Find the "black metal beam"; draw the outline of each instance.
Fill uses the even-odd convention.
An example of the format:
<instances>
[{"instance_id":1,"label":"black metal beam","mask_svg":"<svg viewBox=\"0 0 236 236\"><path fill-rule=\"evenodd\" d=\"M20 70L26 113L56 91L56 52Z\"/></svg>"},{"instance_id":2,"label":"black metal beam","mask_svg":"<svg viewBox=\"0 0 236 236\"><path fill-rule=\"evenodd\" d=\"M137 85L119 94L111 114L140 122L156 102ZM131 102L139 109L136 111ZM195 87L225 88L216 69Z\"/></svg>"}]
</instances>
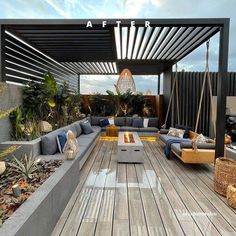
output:
<instances>
[{"instance_id":1,"label":"black metal beam","mask_svg":"<svg viewBox=\"0 0 236 236\"><path fill-rule=\"evenodd\" d=\"M35 29L29 26L33 26L37 25L54 27L59 25L63 29L68 25L75 26L78 30L81 26L86 28L86 26L89 20L94 27L102 27L102 22L105 21L107 22L107 26L117 26L117 21L121 21L121 26L130 26L133 19L65 19L10 19L1 19L0 24L3 24L11 26L15 26L15 27L23 25L25 29L29 28L30 29ZM178 19L180 18L162 19L151 18L149 19L135 19L135 26L144 26L145 21L149 21L151 26L161 25L164 26L203 26L212 25L223 26L226 22L228 18L186 18ZM92 28L87 28L90 29Z\"/></svg>"},{"instance_id":2,"label":"black metal beam","mask_svg":"<svg viewBox=\"0 0 236 236\"><path fill-rule=\"evenodd\" d=\"M0 81L2 81L2 82L6 81L5 70L5 49L6 51L5 46L5 27L2 25L0 25Z\"/></svg>"},{"instance_id":3,"label":"black metal beam","mask_svg":"<svg viewBox=\"0 0 236 236\"><path fill-rule=\"evenodd\" d=\"M229 19L228 19L220 30L220 34L219 55L219 61L218 76L217 103L217 107L216 128L217 126L216 133L216 146L215 157L217 158L221 156L224 156L224 151L225 129L226 99L227 93L227 78L228 62L228 58L229 36Z\"/></svg>"},{"instance_id":4,"label":"black metal beam","mask_svg":"<svg viewBox=\"0 0 236 236\"><path fill-rule=\"evenodd\" d=\"M80 81L81 83L80 78L80 74L78 74L78 94L82 93L81 92L81 90Z\"/></svg>"}]
</instances>

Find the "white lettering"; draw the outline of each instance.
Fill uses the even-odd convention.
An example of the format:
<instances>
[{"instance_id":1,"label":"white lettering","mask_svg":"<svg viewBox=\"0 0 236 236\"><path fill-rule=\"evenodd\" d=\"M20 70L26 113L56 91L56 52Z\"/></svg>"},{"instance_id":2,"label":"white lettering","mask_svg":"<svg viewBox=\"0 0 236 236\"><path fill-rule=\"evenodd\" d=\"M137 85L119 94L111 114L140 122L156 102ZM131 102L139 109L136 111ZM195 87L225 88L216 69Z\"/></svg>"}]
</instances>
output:
<instances>
[{"instance_id":1,"label":"white lettering","mask_svg":"<svg viewBox=\"0 0 236 236\"><path fill-rule=\"evenodd\" d=\"M92 22L90 21L88 21L86 26L87 28L90 27L92 28L93 26L92 27Z\"/></svg>"},{"instance_id":2,"label":"white lettering","mask_svg":"<svg viewBox=\"0 0 236 236\"><path fill-rule=\"evenodd\" d=\"M145 27L150 27L150 21L145 21Z\"/></svg>"},{"instance_id":3,"label":"white lettering","mask_svg":"<svg viewBox=\"0 0 236 236\"><path fill-rule=\"evenodd\" d=\"M134 27L135 25L135 21L131 21L131 27Z\"/></svg>"},{"instance_id":4,"label":"white lettering","mask_svg":"<svg viewBox=\"0 0 236 236\"><path fill-rule=\"evenodd\" d=\"M118 29L120 27L121 21L116 21Z\"/></svg>"},{"instance_id":5,"label":"white lettering","mask_svg":"<svg viewBox=\"0 0 236 236\"><path fill-rule=\"evenodd\" d=\"M104 29L105 25L106 27L107 21L102 21L102 26Z\"/></svg>"}]
</instances>

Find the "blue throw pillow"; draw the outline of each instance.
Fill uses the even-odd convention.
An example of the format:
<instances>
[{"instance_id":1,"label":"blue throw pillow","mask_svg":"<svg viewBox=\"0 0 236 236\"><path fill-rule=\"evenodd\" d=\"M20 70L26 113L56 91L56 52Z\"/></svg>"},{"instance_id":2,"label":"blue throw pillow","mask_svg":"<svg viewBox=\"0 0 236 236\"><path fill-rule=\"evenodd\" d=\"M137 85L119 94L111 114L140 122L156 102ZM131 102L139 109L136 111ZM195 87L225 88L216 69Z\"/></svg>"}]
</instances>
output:
<instances>
[{"instance_id":1,"label":"blue throw pillow","mask_svg":"<svg viewBox=\"0 0 236 236\"><path fill-rule=\"evenodd\" d=\"M63 149L66 143L67 139L66 133L67 132L63 131L57 135L57 140L58 148L61 154L62 152L63 154Z\"/></svg>"},{"instance_id":2,"label":"blue throw pillow","mask_svg":"<svg viewBox=\"0 0 236 236\"><path fill-rule=\"evenodd\" d=\"M100 123L100 127L104 127L110 124L108 119L106 118L102 119L101 119L99 123Z\"/></svg>"},{"instance_id":3,"label":"blue throw pillow","mask_svg":"<svg viewBox=\"0 0 236 236\"><path fill-rule=\"evenodd\" d=\"M82 130L84 134L89 134L94 132L92 128L90 123L87 121L85 122L81 122L80 125Z\"/></svg>"},{"instance_id":4,"label":"blue throw pillow","mask_svg":"<svg viewBox=\"0 0 236 236\"><path fill-rule=\"evenodd\" d=\"M143 128L143 119L141 118L134 118L133 121L132 126L136 128Z\"/></svg>"}]
</instances>

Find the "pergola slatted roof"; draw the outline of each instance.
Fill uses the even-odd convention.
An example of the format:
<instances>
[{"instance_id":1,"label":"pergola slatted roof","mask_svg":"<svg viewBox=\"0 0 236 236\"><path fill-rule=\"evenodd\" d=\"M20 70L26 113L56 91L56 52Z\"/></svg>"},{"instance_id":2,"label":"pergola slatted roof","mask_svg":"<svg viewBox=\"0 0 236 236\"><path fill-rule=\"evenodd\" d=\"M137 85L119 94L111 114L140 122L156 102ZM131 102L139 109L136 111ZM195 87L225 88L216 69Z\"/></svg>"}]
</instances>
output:
<instances>
[{"instance_id":1,"label":"pergola slatted roof","mask_svg":"<svg viewBox=\"0 0 236 236\"><path fill-rule=\"evenodd\" d=\"M133 74L159 74L183 58L218 32L224 23L224 19L148 19L147 26L145 20L138 19L132 20L125 19L117 20L112 19L108 20L10 20L1 20L6 30L19 37L54 59L71 69L75 72L81 74L119 74L123 68L129 67ZM89 21L93 27L86 27Z\"/></svg>"}]
</instances>

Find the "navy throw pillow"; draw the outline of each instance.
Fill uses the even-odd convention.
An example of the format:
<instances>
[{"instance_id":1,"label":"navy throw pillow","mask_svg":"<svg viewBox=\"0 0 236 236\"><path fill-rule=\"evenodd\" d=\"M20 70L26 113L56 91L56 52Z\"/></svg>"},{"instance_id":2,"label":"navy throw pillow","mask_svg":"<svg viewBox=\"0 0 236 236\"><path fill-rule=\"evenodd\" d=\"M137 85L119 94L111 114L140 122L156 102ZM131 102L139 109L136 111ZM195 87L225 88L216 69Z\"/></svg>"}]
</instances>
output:
<instances>
[{"instance_id":1,"label":"navy throw pillow","mask_svg":"<svg viewBox=\"0 0 236 236\"><path fill-rule=\"evenodd\" d=\"M63 154L63 149L67 141L67 138L66 133L67 132L63 131L57 135L57 140L58 148L61 154L62 152Z\"/></svg>"},{"instance_id":2,"label":"navy throw pillow","mask_svg":"<svg viewBox=\"0 0 236 236\"><path fill-rule=\"evenodd\" d=\"M104 127L110 124L108 119L107 118L103 118L105 119L102 119L99 121L100 125L100 127Z\"/></svg>"},{"instance_id":3,"label":"navy throw pillow","mask_svg":"<svg viewBox=\"0 0 236 236\"><path fill-rule=\"evenodd\" d=\"M82 130L84 134L89 134L94 132L91 125L88 121L84 122L81 122L80 125Z\"/></svg>"},{"instance_id":4,"label":"navy throw pillow","mask_svg":"<svg viewBox=\"0 0 236 236\"><path fill-rule=\"evenodd\" d=\"M141 118L134 118L133 121L132 126L136 128L143 128L143 119Z\"/></svg>"}]
</instances>

